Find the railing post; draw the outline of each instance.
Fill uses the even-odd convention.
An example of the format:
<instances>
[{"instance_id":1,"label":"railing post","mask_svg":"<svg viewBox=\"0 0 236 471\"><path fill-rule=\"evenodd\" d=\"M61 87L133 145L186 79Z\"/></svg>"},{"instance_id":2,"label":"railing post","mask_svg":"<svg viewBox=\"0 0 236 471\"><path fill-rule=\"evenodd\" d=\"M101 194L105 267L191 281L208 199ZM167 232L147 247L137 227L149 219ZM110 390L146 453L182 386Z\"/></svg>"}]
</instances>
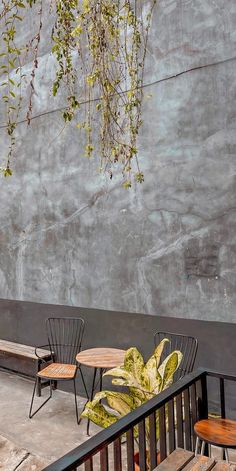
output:
<instances>
[{"instance_id":1,"label":"railing post","mask_svg":"<svg viewBox=\"0 0 236 471\"><path fill-rule=\"evenodd\" d=\"M166 442L166 417L165 406L162 406L159 410L159 419L160 439L160 460L161 462L165 459L167 455Z\"/></svg>"},{"instance_id":2,"label":"railing post","mask_svg":"<svg viewBox=\"0 0 236 471\"><path fill-rule=\"evenodd\" d=\"M138 431L139 451L139 463L140 471L147 471L147 465L146 458L147 460L146 453L146 439L145 422L143 419L138 425Z\"/></svg>"},{"instance_id":3,"label":"railing post","mask_svg":"<svg viewBox=\"0 0 236 471\"><path fill-rule=\"evenodd\" d=\"M156 414L154 411L149 417L149 445L150 459L150 463L151 469L152 469L156 468L157 464L157 448L156 423Z\"/></svg>"},{"instance_id":4,"label":"railing post","mask_svg":"<svg viewBox=\"0 0 236 471\"><path fill-rule=\"evenodd\" d=\"M207 382L207 375L205 372L200 379L201 385L201 398L199 398L198 405L198 412L199 420L207 419L208 417L208 401ZM205 456L209 456L209 447L207 443L205 446L204 454Z\"/></svg>"},{"instance_id":5,"label":"railing post","mask_svg":"<svg viewBox=\"0 0 236 471\"><path fill-rule=\"evenodd\" d=\"M220 400L221 414L221 418L225 419L224 418L226 417L225 402L225 386L224 379L222 378L220 378ZM227 458L226 457L225 453L225 449L223 449L223 459Z\"/></svg>"},{"instance_id":6,"label":"railing post","mask_svg":"<svg viewBox=\"0 0 236 471\"><path fill-rule=\"evenodd\" d=\"M134 471L134 435L132 427L127 433L127 470L130 471Z\"/></svg>"},{"instance_id":7,"label":"railing post","mask_svg":"<svg viewBox=\"0 0 236 471\"><path fill-rule=\"evenodd\" d=\"M207 382L207 376L205 373L201 378L200 380L201 384L201 396L198 406L198 411L199 419L207 419L208 417L208 401Z\"/></svg>"},{"instance_id":8,"label":"railing post","mask_svg":"<svg viewBox=\"0 0 236 471\"><path fill-rule=\"evenodd\" d=\"M225 418L226 414L225 407L225 390L224 379L222 378L220 378L220 396L221 412L221 417L224 418Z\"/></svg>"},{"instance_id":9,"label":"railing post","mask_svg":"<svg viewBox=\"0 0 236 471\"><path fill-rule=\"evenodd\" d=\"M121 439L120 437L114 441L113 449L114 453L114 471L122 471L122 462L121 445Z\"/></svg>"}]
</instances>

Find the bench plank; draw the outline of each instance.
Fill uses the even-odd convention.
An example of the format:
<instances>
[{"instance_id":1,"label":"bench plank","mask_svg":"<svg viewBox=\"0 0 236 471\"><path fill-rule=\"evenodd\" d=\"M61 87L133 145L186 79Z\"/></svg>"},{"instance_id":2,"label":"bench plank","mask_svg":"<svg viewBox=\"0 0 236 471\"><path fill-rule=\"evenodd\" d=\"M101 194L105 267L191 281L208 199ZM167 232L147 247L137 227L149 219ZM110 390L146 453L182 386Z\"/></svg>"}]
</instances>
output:
<instances>
[{"instance_id":1,"label":"bench plank","mask_svg":"<svg viewBox=\"0 0 236 471\"><path fill-rule=\"evenodd\" d=\"M154 471L179 471L183 470L186 465L194 458L194 453L186 450L180 449L176 449L160 464L158 466Z\"/></svg>"},{"instance_id":2,"label":"bench plank","mask_svg":"<svg viewBox=\"0 0 236 471\"><path fill-rule=\"evenodd\" d=\"M204 456L200 455L194 456L194 453L179 448L169 455L161 464L157 466L154 471L236 471L236 465L228 463L224 461L219 461L216 463L214 459Z\"/></svg>"},{"instance_id":3,"label":"bench plank","mask_svg":"<svg viewBox=\"0 0 236 471\"><path fill-rule=\"evenodd\" d=\"M185 467L184 467L183 471L211 471L215 464L215 460L207 457L205 456L197 455L199 456L194 457L192 461Z\"/></svg>"},{"instance_id":4,"label":"bench plank","mask_svg":"<svg viewBox=\"0 0 236 471\"><path fill-rule=\"evenodd\" d=\"M232 464L227 463L224 461L219 461L214 467L212 470L213 471L236 471L236 466Z\"/></svg>"},{"instance_id":5,"label":"bench plank","mask_svg":"<svg viewBox=\"0 0 236 471\"><path fill-rule=\"evenodd\" d=\"M18 356L22 357L26 357L34 360L38 360L38 358L35 354L35 347L30 346L12 342L4 340L0 340L0 352L7 353ZM37 351L38 355L42 358L46 358L51 355L51 351L42 349L37 349Z\"/></svg>"}]
</instances>

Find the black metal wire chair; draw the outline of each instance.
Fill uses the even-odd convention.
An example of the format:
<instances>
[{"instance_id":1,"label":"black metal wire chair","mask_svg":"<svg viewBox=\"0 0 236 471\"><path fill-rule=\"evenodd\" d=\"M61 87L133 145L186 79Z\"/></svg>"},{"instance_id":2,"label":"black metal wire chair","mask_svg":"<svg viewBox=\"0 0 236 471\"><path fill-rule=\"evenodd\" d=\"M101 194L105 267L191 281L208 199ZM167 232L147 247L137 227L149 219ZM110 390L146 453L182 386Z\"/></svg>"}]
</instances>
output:
<instances>
[{"instance_id":1,"label":"black metal wire chair","mask_svg":"<svg viewBox=\"0 0 236 471\"><path fill-rule=\"evenodd\" d=\"M88 395L86 386L81 369L76 363L76 355L81 350L83 334L84 334L84 320L80 318L70 318L50 318L46 320L46 326L48 341L48 345L45 345L35 348L35 355L43 361L36 352L40 348L49 348L51 352L52 362L49 364L44 361L45 365L37 374L33 391L29 414L29 418L31 418L51 399L53 387L59 381L73 381L75 402L76 416L78 425L80 421L78 413L76 386L76 376L79 368L87 399ZM38 381L40 381L43 379L47 381L50 388L50 393L48 398L32 413L33 405Z\"/></svg>"},{"instance_id":2,"label":"black metal wire chair","mask_svg":"<svg viewBox=\"0 0 236 471\"><path fill-rule=\"evenodd\" d=\"M179 368L176 372L174 377L174 381L178 380L193 370L193 368L195 361L198 347L198 343L196 338L187 335L167 332L156 332L154 335L154 342L156 347L164 338L168 338L171 342L166 343L161 357L161 361L174 350L180 350L183 355L183 358Z\"/></svg>"}]
</instances>

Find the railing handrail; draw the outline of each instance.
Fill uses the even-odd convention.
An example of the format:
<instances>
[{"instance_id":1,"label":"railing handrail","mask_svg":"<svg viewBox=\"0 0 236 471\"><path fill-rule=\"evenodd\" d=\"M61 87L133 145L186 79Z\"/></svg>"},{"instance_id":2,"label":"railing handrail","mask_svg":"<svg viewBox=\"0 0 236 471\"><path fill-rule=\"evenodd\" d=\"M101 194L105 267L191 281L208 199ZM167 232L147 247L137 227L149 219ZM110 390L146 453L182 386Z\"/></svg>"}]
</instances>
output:
<instances>
[{"instance_id":1,"label":"railing handrail","mask_svg":"<svg viewBox=\"0 0 236 471\"><path fill-rule=\"evenodd\" d=\"M129 413L114 424L100 432L96 435L66 454L61 458L43 469L42 471L72 471L103 448L111 443L123 434L150 415L155 411L163 406L174 397L208 374L206 370L201 368L190 373L179 380L167 389L145 403L135 410Z\"/></svg>"},{"instance_id":2,"label":"railing handrail","mask_svg":"<svg viewBox=\"0 0 236 471\"><path fill-rule=\"evenodd\" d=\"M209 376L219 378L230 381L236 381L236 373L227 373L219 372L215 370L209 369L206 370L202 368L199 368L198 371L202 371L201 370L207 374L207 376Z\"/></svg>"}]
</instances>

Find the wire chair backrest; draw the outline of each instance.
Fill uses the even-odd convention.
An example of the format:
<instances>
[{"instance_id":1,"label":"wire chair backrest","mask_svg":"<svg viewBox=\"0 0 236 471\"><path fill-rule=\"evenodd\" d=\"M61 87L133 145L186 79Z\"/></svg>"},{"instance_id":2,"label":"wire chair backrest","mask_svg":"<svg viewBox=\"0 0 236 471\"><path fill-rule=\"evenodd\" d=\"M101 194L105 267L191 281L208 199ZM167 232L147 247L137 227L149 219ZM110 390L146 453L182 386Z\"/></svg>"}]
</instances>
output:
<instances>
[{"instance_id":1,"label":"wire chair backrest","mask_svg":"<svg viewBox=\"0 0 236 471\"><path fill-rule=\"evenodd\" d=\"M176 372L174 377L174 381L178 380L193 370L194 365L196 357L198 345L197 339L191 336L181 334L166 332L156 332L154 335L154 342L156 347L164 338L168 338L171 342L166 343L162 354L161 361L163 361L171 352L175 350L179 350L183 354L183 358L179 368Z\"/></svg>"},{"instance_id":2,"label":"wire chair backrest","mask_svg":"<svg viewBox=\"0 0 236 471\"><path fill-rule=\"evenodd\" d=\"M82 340L84 331L84 320L81 318L74 318L69 317L65 318L48 318L46 321L46 326L48 338L48 343L53 356L55 362L63 363L68 364L76 364L76 355L81 349Z\"/></svg>"}]
</instances>

